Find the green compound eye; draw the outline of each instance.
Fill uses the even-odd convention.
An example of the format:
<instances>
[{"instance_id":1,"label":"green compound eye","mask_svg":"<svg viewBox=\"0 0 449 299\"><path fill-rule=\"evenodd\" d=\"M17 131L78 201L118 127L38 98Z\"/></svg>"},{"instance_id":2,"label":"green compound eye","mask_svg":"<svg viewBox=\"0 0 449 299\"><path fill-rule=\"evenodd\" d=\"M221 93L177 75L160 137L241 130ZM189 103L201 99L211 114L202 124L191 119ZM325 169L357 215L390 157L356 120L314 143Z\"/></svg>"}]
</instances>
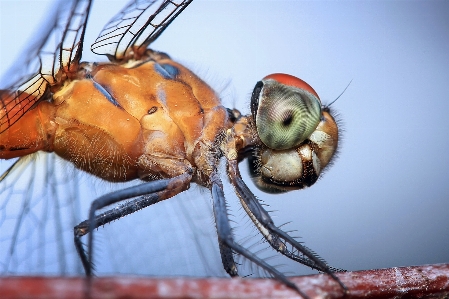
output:
<instances>
[{"instance_id":1,"label":"green compound eye","mask_svg":"<svg viewBox=\"0 0 449 299\"><path fill-rule=\"evenodd\" d=\"M314 131L320 122L322 113L321 108L321 103L315 91L306 83L300 79L286 74L274 74L266 77L256 85L251 101L252 114L255 120L257 131L260 139L267 147L278 150L290 149L297 146L306 140Z\"/></svg>"}]
</instances>

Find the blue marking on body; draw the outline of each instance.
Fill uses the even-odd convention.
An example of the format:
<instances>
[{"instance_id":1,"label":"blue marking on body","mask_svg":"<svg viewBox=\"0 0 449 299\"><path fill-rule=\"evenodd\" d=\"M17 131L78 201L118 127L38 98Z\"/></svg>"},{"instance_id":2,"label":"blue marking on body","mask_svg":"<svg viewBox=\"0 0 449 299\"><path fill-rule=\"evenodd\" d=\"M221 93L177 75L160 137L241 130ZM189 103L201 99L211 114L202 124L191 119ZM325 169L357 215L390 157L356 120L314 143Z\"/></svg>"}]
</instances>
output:
<instances>
[{"instance_id":1,"label":"blue marking on body","mask_svg":"<svg viewBox=\"0 0 449 299\"><path fill-rule=\"evenodd\" d=\"M166 79L170 79L171 80L175 79L179 72L178 68L169 64L161 64L155 63L154 66L157 73L158 73Z\"/></svg>"},{"instance_id":2,"label":"blue marking on body","mask_svg":"<svg viewBox=\"0 0 449 299\"><path fill-rule=\"evenodd\" d=\"M166 99L166 94L163 88L158 88L157 91L157 96L160 101L161 102L162 102L165 107L167 106Z\"/></svg>"},{"instance_id":3,"label":"blue marking on body","mask_svg":"<svg viewBox=\"0 0 449 299\"><path fill-rule=\"evenodd\" d=\"M116 101L108 91L101 85L93 80L92 81L93 83L95 88L98 90L105 96L107 100L117 107L119 107L121 108L120 104Z\"/></svg>"}]
</instances>

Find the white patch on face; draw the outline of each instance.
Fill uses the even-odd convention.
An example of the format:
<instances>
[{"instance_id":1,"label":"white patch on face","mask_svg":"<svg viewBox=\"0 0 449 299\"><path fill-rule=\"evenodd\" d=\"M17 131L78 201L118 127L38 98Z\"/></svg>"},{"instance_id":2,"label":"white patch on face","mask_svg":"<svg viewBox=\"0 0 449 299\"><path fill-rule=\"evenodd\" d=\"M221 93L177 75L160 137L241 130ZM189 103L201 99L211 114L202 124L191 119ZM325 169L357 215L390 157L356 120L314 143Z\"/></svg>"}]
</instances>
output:
<instances>
[{"instance_id":1,"label":"white patch on face","mask_svg":"<svg viewBox=\"0 0 449 299\"><path fill-rule=\"evenodd\" d=\"M327 140L331 138L332 137L328 134L322 131L314 131L309 138L309 140L318 145L320 148L325 144Z\"/></svg>"},{"instance_id":2,"label":"white patch on face","mask_svg":"<svg viewBox=\"0 0 449 299\"><path fill-rule=\"evenodd\" d=\"M301 178L303 174L303 168L301 158L298 154L296 150L275 151L270 149L266 149L263 153L261 157L261 161L262 165L261 169L261 173L264 177L271 178L278 181L293 181Z\"/></svg>"},{"instance_id":3,"label":"white patch on face","mask_svg":"<svg viewBox=\"0 0 449 299\"><path fill-rule=\"evenodd\" d=\"M320 161L318 157L314 151L312 151L312 164L315 172L318 177L320 174L321 169L321 165Z\"/></svg>"},{"instance_id":4,"label":"white patch on face","mask_svg":"<svg viewBox=\"0 0 449 299\"><path fill-rule=\"evenodd\" d=\"M312 158L312 151L309 145L304 145L300 147L299 152L302 158L306 161L310 161Z\"/></svg>"}]
</instances>

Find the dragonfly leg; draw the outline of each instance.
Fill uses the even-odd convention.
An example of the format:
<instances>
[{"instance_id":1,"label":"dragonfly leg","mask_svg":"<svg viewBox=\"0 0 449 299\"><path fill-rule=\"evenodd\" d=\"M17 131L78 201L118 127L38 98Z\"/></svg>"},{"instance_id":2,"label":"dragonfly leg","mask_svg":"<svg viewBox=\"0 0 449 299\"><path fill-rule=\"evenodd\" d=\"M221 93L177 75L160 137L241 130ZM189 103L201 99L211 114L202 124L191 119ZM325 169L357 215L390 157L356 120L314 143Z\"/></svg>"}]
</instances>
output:
<instances>
[{"instance_id":1,"label":"dragonfly leg","mask_svg":"<svg viewBox=\"0 0 449 299\"><path fill-rule=\"evenodd\" d=\"M211 187L213 202L213 207L219 242L231 250L238 253L264 269L284 284L298 292L304 299L309 297L302 292L301 292L294 283L290 281L281 273L251 252L234 241L227 214L226 203L222 184L217 173L213 173L211 177L212 186Z\"/></svg>"},{"instance_id":2,"label":"dragonfly leg","mask_svg":"<svg viewBox=\"0 0 449 299\"><path fill-rule=\"evenodd\" d=\"M255 196L241 178L238 167L238 163L236 160L228 161L228 174L241 202L243 207L251 219L267 241L274 249L291 259L317 270L328 274L337 282L346 294L347 288L333 272L344 272L345 270L338 269L331 267L320 257L309 248L301 244L288 234L277 227L266 210L262 206Z\"/></svg>"},{"instance_id":3,"label":"dragonfly leg","mask_svg":"<svg viewBox=\"0 0 449 299\"><path fill-rule=\"evenodd\" d=\"M92 202L88 219L75 226L74 231L74 238L75 246L82 262L85 272L88 277L92 276L93 236L94 229L153 204L171 197L189 188L189 184L192 178L192 173L185 173L174 178L148 182L143 184L121 190L104 195ZM129 199L137 196L141 197L126 203L117 208L114 208L99 215L95 215L96 211L105 207L123 200ZM87 255L80 238L90 232L88 238Z\"/></svg>"},{"instance_id":4,"label":"dragonfly leg","mask_svg":"<svg viewBox=\"0 0 449 299\"><path fill-rule=\"evenodd\" d=\"M219 239L219 247L222 263L225 270L231 277L235 277L239 276L237 267L233 256L233 252L232 249Z\"/></svg>"}]
</instances>

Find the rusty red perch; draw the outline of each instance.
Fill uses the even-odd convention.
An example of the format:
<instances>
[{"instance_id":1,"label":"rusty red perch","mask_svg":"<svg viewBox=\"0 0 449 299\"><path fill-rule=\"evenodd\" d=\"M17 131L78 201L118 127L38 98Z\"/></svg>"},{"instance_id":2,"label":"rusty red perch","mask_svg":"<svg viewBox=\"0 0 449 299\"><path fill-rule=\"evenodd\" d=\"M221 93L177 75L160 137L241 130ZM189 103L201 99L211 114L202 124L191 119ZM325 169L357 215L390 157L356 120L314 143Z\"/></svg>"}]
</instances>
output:
<instances>
[{"instance_id":1,"label":"rusty red perch","mask_svg":"<svg viewBox=\"0 0 449 299\"><path fill-rule=\"evenodd\" d=\"M92 290L92 298L258 298L292 298L298 295L280 283L270 279L244 279L236 278L232 279L204 278L199 279L187 278L154 278L132 277L106 277L96 278ZM337 275L349 290L344 299L365 298L449 298L449 264L432 265L405 267L341 273ZM84 279L79 277L4 277L0 279L0 298L83 298ZM312 298L342 298L343 294L338 285L328 275L315 275L290 278L298 285L300 289Z\"/></svg>"}]
</instances>

